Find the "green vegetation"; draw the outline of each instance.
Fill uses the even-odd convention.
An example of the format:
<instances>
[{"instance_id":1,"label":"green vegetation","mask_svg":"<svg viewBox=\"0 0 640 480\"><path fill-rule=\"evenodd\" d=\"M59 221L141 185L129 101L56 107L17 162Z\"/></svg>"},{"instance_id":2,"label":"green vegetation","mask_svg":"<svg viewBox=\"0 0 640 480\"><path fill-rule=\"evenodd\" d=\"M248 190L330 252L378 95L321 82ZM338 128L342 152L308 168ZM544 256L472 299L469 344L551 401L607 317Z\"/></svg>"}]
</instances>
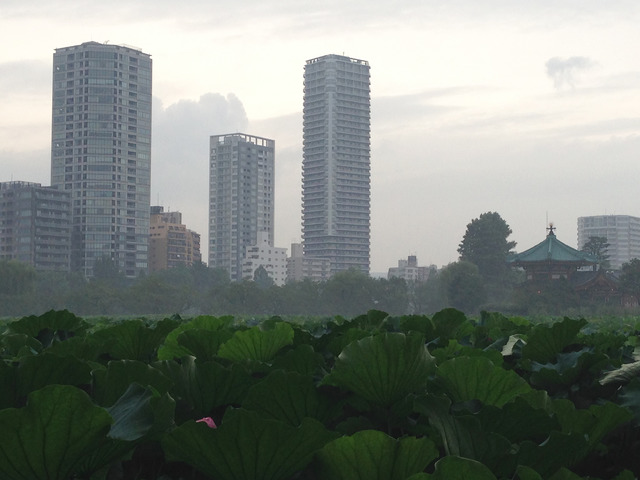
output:
<instances>
[{"instance_id":1,"label":"green vegetation","mask_svg":"<svg viewBox=\"0 0 640 480\"><path fill-rule=\"evenodd\" d=\"M640 440L639 321L596 323L567 318L556 322L536 324L522 318L487 312L474 321L458 310L446 309L432 315L393 316L377 310L349 319L335 317L326 321L287 322L276 316L255 325L230 317L199 316L186 321L177 316L156 321L103 319L91 323L64 310L7 322L0 330L0 479L131 479L135 478L194 479L423 479L633 479L640 470L640 460L636 454ZM210 416L218 428L196 421Z\"/></svg>"}]
</instances>

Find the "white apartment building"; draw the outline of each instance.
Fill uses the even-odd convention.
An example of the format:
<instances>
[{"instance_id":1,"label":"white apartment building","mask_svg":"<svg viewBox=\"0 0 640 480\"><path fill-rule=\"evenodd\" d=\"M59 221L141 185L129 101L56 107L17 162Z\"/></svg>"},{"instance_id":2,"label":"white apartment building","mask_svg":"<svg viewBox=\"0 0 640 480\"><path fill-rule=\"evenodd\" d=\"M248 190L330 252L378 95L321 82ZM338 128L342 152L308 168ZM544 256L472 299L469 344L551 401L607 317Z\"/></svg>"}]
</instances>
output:
<instances>
[{"instance_id":1,"label":"white apartment building","mask_svg":"<svg viewBox=\"0 0 640 480\"><path fill-rule=\"evenodd\" d=\"M287 248L274 247L270 244L267 232L258 232L258 243L247 247L242 269L243 279L253 280L256 269L261 266L263 267L277 286L281 286L285 284L287 276Z\"/></svg>"},{"instance_id":2,"label":"white apartment building","mask_svg":"<svg viewBox=\"0 0 640 480\"><path fill-rule=\"evenodd\" d=\"M423 282L427 280L431 272L438 269L435 265L427 266L418 266L417 258L414 254L405 259L398 260L398 266L389 268L388 272L387 279L396 278L402 278L408 282Z\"/></svg>"},{"instance_id":3,"label":"white apartment building","mask_svg":"<svg viewBox=\"0 0 640 480\"><path fill-rule=\"evenodd\" d=\"M331 263L331 274L353 268L368 274L370 269L370 68L368 62L339 55L327 55L307 61L304 69L302 197L302 235L304 256L329 259Z\"/></svg>"},{"instance_id":4,"label":"white apartment building","mask_svg":"<svg viewBox=\"0 0 640 480\"><path fill-rule=\"evenodd\" d=\"M268 139L241 133L210 136L209 221L209 245L208 266L227 269L232 281L240 281L243 277L243 265L246 249L252 246L260 245L259 234L266 233L269 245L273 245L274 237L274 187L275 141Z\"/></svg>"},{"instance_id":5,"label":"white apartment building","mask_svg":"<svg viewBox=\"0 0 640 480\"><path fill-rule=\"evenodd\" d=\"M587 216L578 218L578 246L581 250L590 237L602 237L606 238L609 245L607 252L611 269L617 270L621 269L622 265L634 258L640 258L640 217L636 217L627 215L602 215L598 216Z\"/></svg>"}]
</instances>

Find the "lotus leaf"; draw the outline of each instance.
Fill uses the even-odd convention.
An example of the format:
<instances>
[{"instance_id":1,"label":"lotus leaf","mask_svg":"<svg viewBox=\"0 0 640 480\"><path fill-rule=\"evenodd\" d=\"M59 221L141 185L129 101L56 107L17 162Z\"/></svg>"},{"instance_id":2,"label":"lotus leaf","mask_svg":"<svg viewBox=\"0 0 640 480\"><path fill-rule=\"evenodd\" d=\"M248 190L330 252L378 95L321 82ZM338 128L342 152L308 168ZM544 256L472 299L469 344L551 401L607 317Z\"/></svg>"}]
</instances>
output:
<instances>
[{"instance_id":1,"label":"lotus leaf","mask_svg":"<svg viewBox=\"0 0 640 480\"><path fill-rule=\"evenodd\" d=\"M196 352L191 352L188 347L180 345L178 341L180 334L192 329L198 330L217 331L225 331L230 332L230 328L233 323L233 317L229 316L217 317L203 315L194 318L187 323L183 323L167 334L163 344L158 348L158 360L170 360L174 358L180 358L187 355L192 355Z\"/></svg>"},{"instance_id":2,"label":"lotus leaf","mask_svg":"<svg viewBox=\"0 0 640 480\"><path fill-rule=\"evenodd\" d=\"M423 390L434 367L433 358L426 349L422 335L415 333L408 334L396 333L385 333L368 337L348 345L339 356L331 373L325 378L325 382L353 391L367 400L382 406L389 406L409 394Z\"/></svg>"},{"instance_id":3,"label":"lotus leaf","mask_svg":"<svg viewBox=\"0 0 640 480\"><path fill-rule=\"evenodd\" d=\"M575 320L565 318L563 321L555 323L550 327L543 324L537 325L529 332L527 343L522 350L522 354L523 358L530 359L536 362L545 363L552 361L565 347L576 341L576 337L579 332L587 323L585 319Z\"/></svg>"},{"instance_id":4,"label":"lotus leaf","mask_svg":"<svg viewBox=\"0 0 640 480\"><path fill-rule=\"evenodd\" d=\"M409 476L423 471L432 461L438 457L438 452L432 440L425 438L406 437L398 440L376 430L359 431L353 435L339 438L329 443L318 453L319 473L320 479L333 480L404 480Z\"/></svg>"},{"instance_id":5,"label":"lotus leaf","mask_svg":"<svg viewBox=\"0 0 640 480\"><path fill-rule=\"evenodd\" d=\"M329 417L329 402L319 394L311 378L292 372L285 372L277 369L262 381L251 388L242 404L243 408L260 413L263 418L271 418L281 420L294 426L298 425L307 417L315 418L320 421L326 421Z\"/></svg>"},{"instance_id":6,"label":"lotus leaf","mask_svg":"<svg viewBox=\"0 0 640 480\"><path fill-rule=\"evenodd\" d=\"M167 392L172 385L172 381L168 378L159 370L145 363L131 360L109 361L106 368L100 369L95 369L92 373L93 377L93 398L98 404L103 406L112 405L129 387L133 382L143 385L150 385L161 393Z\"/></svg>"},{"instance_id":7,"label":"lotus leaf","mask_svg":"<svg viewBox=\"0 0 640 480\"><path fill-rule=\"evenodd\" d=\"M474 357L462 357L451 359L438 366L437 375L446 393L456 402L463 402L473 400L478 400L484 404L500 407L520 395L531 391L531 387L527 384L525 380L512 371L505 370L484 357L478 356Z\"/></svg>"},{"instance_id":8,"label":"lotus leaf","mask_svg":"<svg viewBox=\"0 0 640 480\"><path fill-rule=\"evenodd\" d=\"M427 478L430 480L496 480L496 476L483 464L473 460L456 456L445 456L436 463L434 473Z\"/></svg>"},{"instance_id":9,"label":"lotus leaf","mask_svg":"<svg viewBox=\"0 0 640 480\"><path fill-rule=\"evenodd\" d=\"M205 424L189 421L165 436L163 440L163 448L167 454L190 464L207 475L220 480L284 480L301 471L309 464L314 453L336 436L332 432L327 431L321 423L309 418L305 419L297 428L280 421L264 419L257 413L241 409L228 411L218 429L208 428Z\"/></svg>"},{"instance_id":10,"label":"lotus leaf","mask_svg":"<svg viewBox=\"0 0 640 480\"><path fill-rule=\"evenodd\" d=\"M260 362L267 362L273 358L284 346L292 344L294 335L293 328L288 324L284 322L279 322L274 325L272 329L264 330L257 326L246 330L235 332L232 338L222 345L217 353L220 357L239 362L253 361Z\"/></svg>"},{"instance_id":11,"label":"lotus leaf","mask_svg":"<svg viewBox=\"0 0 640 480\"><path fill-rule=\"evenodd\" d=\"M94 405L86 393L76 387L64 385L52 385L30 393L26 407L19 409L10 408L0 411L0 478L13 479L65 480L70 478L82 459L103 443L112 421L107 411Z\"/></svg>"}]
</instances>

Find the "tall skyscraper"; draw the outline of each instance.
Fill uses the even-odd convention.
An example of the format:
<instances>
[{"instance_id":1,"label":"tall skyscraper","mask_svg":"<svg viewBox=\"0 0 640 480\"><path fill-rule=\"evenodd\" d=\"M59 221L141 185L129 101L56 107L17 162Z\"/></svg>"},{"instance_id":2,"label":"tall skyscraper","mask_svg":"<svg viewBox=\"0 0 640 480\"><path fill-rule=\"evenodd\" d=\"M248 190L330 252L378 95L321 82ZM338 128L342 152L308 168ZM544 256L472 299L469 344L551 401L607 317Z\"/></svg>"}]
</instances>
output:
<instances>
[{"instance_id":1,"label":"tall skyscraper","mask_svg":"<svg viewBox=\"0 0 640 480\"><path fill-rule=\"evenodd\" d=\"M239 282L242 278L242 268L246 248L258 244L258 232L266 232L268 236L268 244L273 246L274 238L274 170L275 144L273 140L240 133L210 136L209 265L227 269L232 280Z\"/></svg>"},{"instance_id":2,"label":"tall skyscraper","mask_svg":"<svg viewBox=\"0 0 640 480\"><path fill-rule=\"evenodd\" d=\"M370 68L368 62L339 55L328 55L306 61L304 72L303 149L302 236L305 256L330 259L332 274L352 268L368 273L370 266Z\"/></svg>"},{"instance_id":3,"label":"tall skyscraper","mask_svg":"<svg viewBox=\"0 0 640 480\"><path fill-rule=\"evenodd\" d=\"M53 95L51 185L71 193L72 211L72 235L71 268L92 277L94 261L105 257L113 260L119 269L130 278L147 269L150 204L150 174L152 63L150 56L133 47L88 42L80 45L56 49L53 58Z\"/></svg>"},{"instance_id":4,"label":"tall skyscraper","mask_svg":"<svg viewBox=\"0 0 640 480\"><path fill-rule=\"evenodd\" d=\"M581 248L588 242L590 237L601 237L606 238L609 245L606 253L609 257L610 268L616 270L620 270L623 264L628 262L634 258L640 258L640 218L627 215L601 215L597 216L578 217L578 247Z\"/></svg>"}]
</instances>

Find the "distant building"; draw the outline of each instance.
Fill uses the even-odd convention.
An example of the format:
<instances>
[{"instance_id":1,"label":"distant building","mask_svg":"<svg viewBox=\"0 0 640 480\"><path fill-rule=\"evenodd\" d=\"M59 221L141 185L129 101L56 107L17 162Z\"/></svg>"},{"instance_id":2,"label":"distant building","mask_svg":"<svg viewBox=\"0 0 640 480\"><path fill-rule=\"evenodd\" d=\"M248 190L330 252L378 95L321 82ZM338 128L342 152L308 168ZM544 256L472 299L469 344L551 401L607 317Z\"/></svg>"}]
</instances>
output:
<instances>
[{"instance_id":1,"label":"distant building","mask_svg":"<svg viewBox=\"0 0 640 480\"><path fill-rule=\"evenodd\" d=\"M370 68L367 61L332 54L308 60L304 69L302 197L302 230L304 257L313 257L331 260L331 274L351 269L355 269L368 274L370 269Z\"/></svg>"},{"instance_id":2,"label":"distant building","mask_svg":"<svg viewBox=\"0 0 640 480\"><path fill-rule=\"evenodd\" d=\"M602 237L606 238L609 245L607 252L609 262L611 270L620 270L623 264L628 262L634 258L640 258L640 218L627 215L603 215L599 216L578 217L578 245L581 249L588 242L590 237Z\"/></svg>"},{"instance_id":3,"label":"distant building","mask_svg":"<svg viewBox=\"0 0 640 480\"><path fill-rule=\"evenodd\" d=\"M402 278L408 282L425 282L429 277L430 273L436 269L435 265L418 267L417 257L415 255L411 255L405 260L398 260L398 266L389 268L387 278L389 279L394 278Z\"/></svg>"},{"instance_id":4,"label":"distant building","mask_svg":"<svg viewBox=\"0 0 640 480\"><path fill-rule=\"evenodd\" d=\"M13 181L0 183L0 260L9 260L14 259L28 264L39 270L70 271L71 235L71 197L70 193L36 183Z\"/></svg>"},{"instance_id":5,"label":"distant building","mask_svg":"<svg viewBox=\"0 0 640 480\"><path fill-rule=\"evenodd\" d=\"M291 246L291 255L287 260L287 282L296 281L300 281L307 279L318 282L328 280L331 276L331 262L329 258L309 257L304 255L302 244L294 242Z\"/></svg>"},{"instance_id":6,"label":"distant building","mask_svg":"<svg viewBox=\"0 0 640 480\"><path fill-rule=\"evenodd\" d=\"M152 66L150 55L131 47L95 42L88 42L78 45L55 49L53 57L53 94L51 168L51 185L72 195L72 268L91 278L95 261L105 257L113 260L120 271L130 278L147 269L150 195Z\"/></svg>"},{"instance_id":7,"label":"distant building","mask_svg":"<svg viewBox=\"0 0 640 480\"><path fill-rule=\"evenodd\" d=\"M271 246L266 232L258 232L258 244L246 247L246 252L243 264L243 279L253 280L255 271L258 267L262 266L266 271L277 286L285 285L287 273L287 249Z\"/></svg>"},{"instance_id":8,"label":"distant building","mask_svg":"<svg viewBox=\"0 0 640 480\"><path fill-rule=\"evenodd\" d=\"M243 277L243 264L247 247L259 245L258 235L262 232L267 235L269 245L273 246L274 236L274 222L275 144L273 140L240 133L210 136L209 227L209 267L226 269L232 281L240 281Z\"/></svg>"},{"instance_id":9,"label":"distant building","mask_svg":"<svg viewBox=\"0 0 640 480\"><path fill-rule=\"evenodd\" d=\"M164 212L164 207L154 205L151 209L151 216L149 247L149 271L152 272L180 266L189 266L201 262L200 243L200 234L188 229L182 222L182 214L178 212Z\"/></svg>"}]
</instances>

